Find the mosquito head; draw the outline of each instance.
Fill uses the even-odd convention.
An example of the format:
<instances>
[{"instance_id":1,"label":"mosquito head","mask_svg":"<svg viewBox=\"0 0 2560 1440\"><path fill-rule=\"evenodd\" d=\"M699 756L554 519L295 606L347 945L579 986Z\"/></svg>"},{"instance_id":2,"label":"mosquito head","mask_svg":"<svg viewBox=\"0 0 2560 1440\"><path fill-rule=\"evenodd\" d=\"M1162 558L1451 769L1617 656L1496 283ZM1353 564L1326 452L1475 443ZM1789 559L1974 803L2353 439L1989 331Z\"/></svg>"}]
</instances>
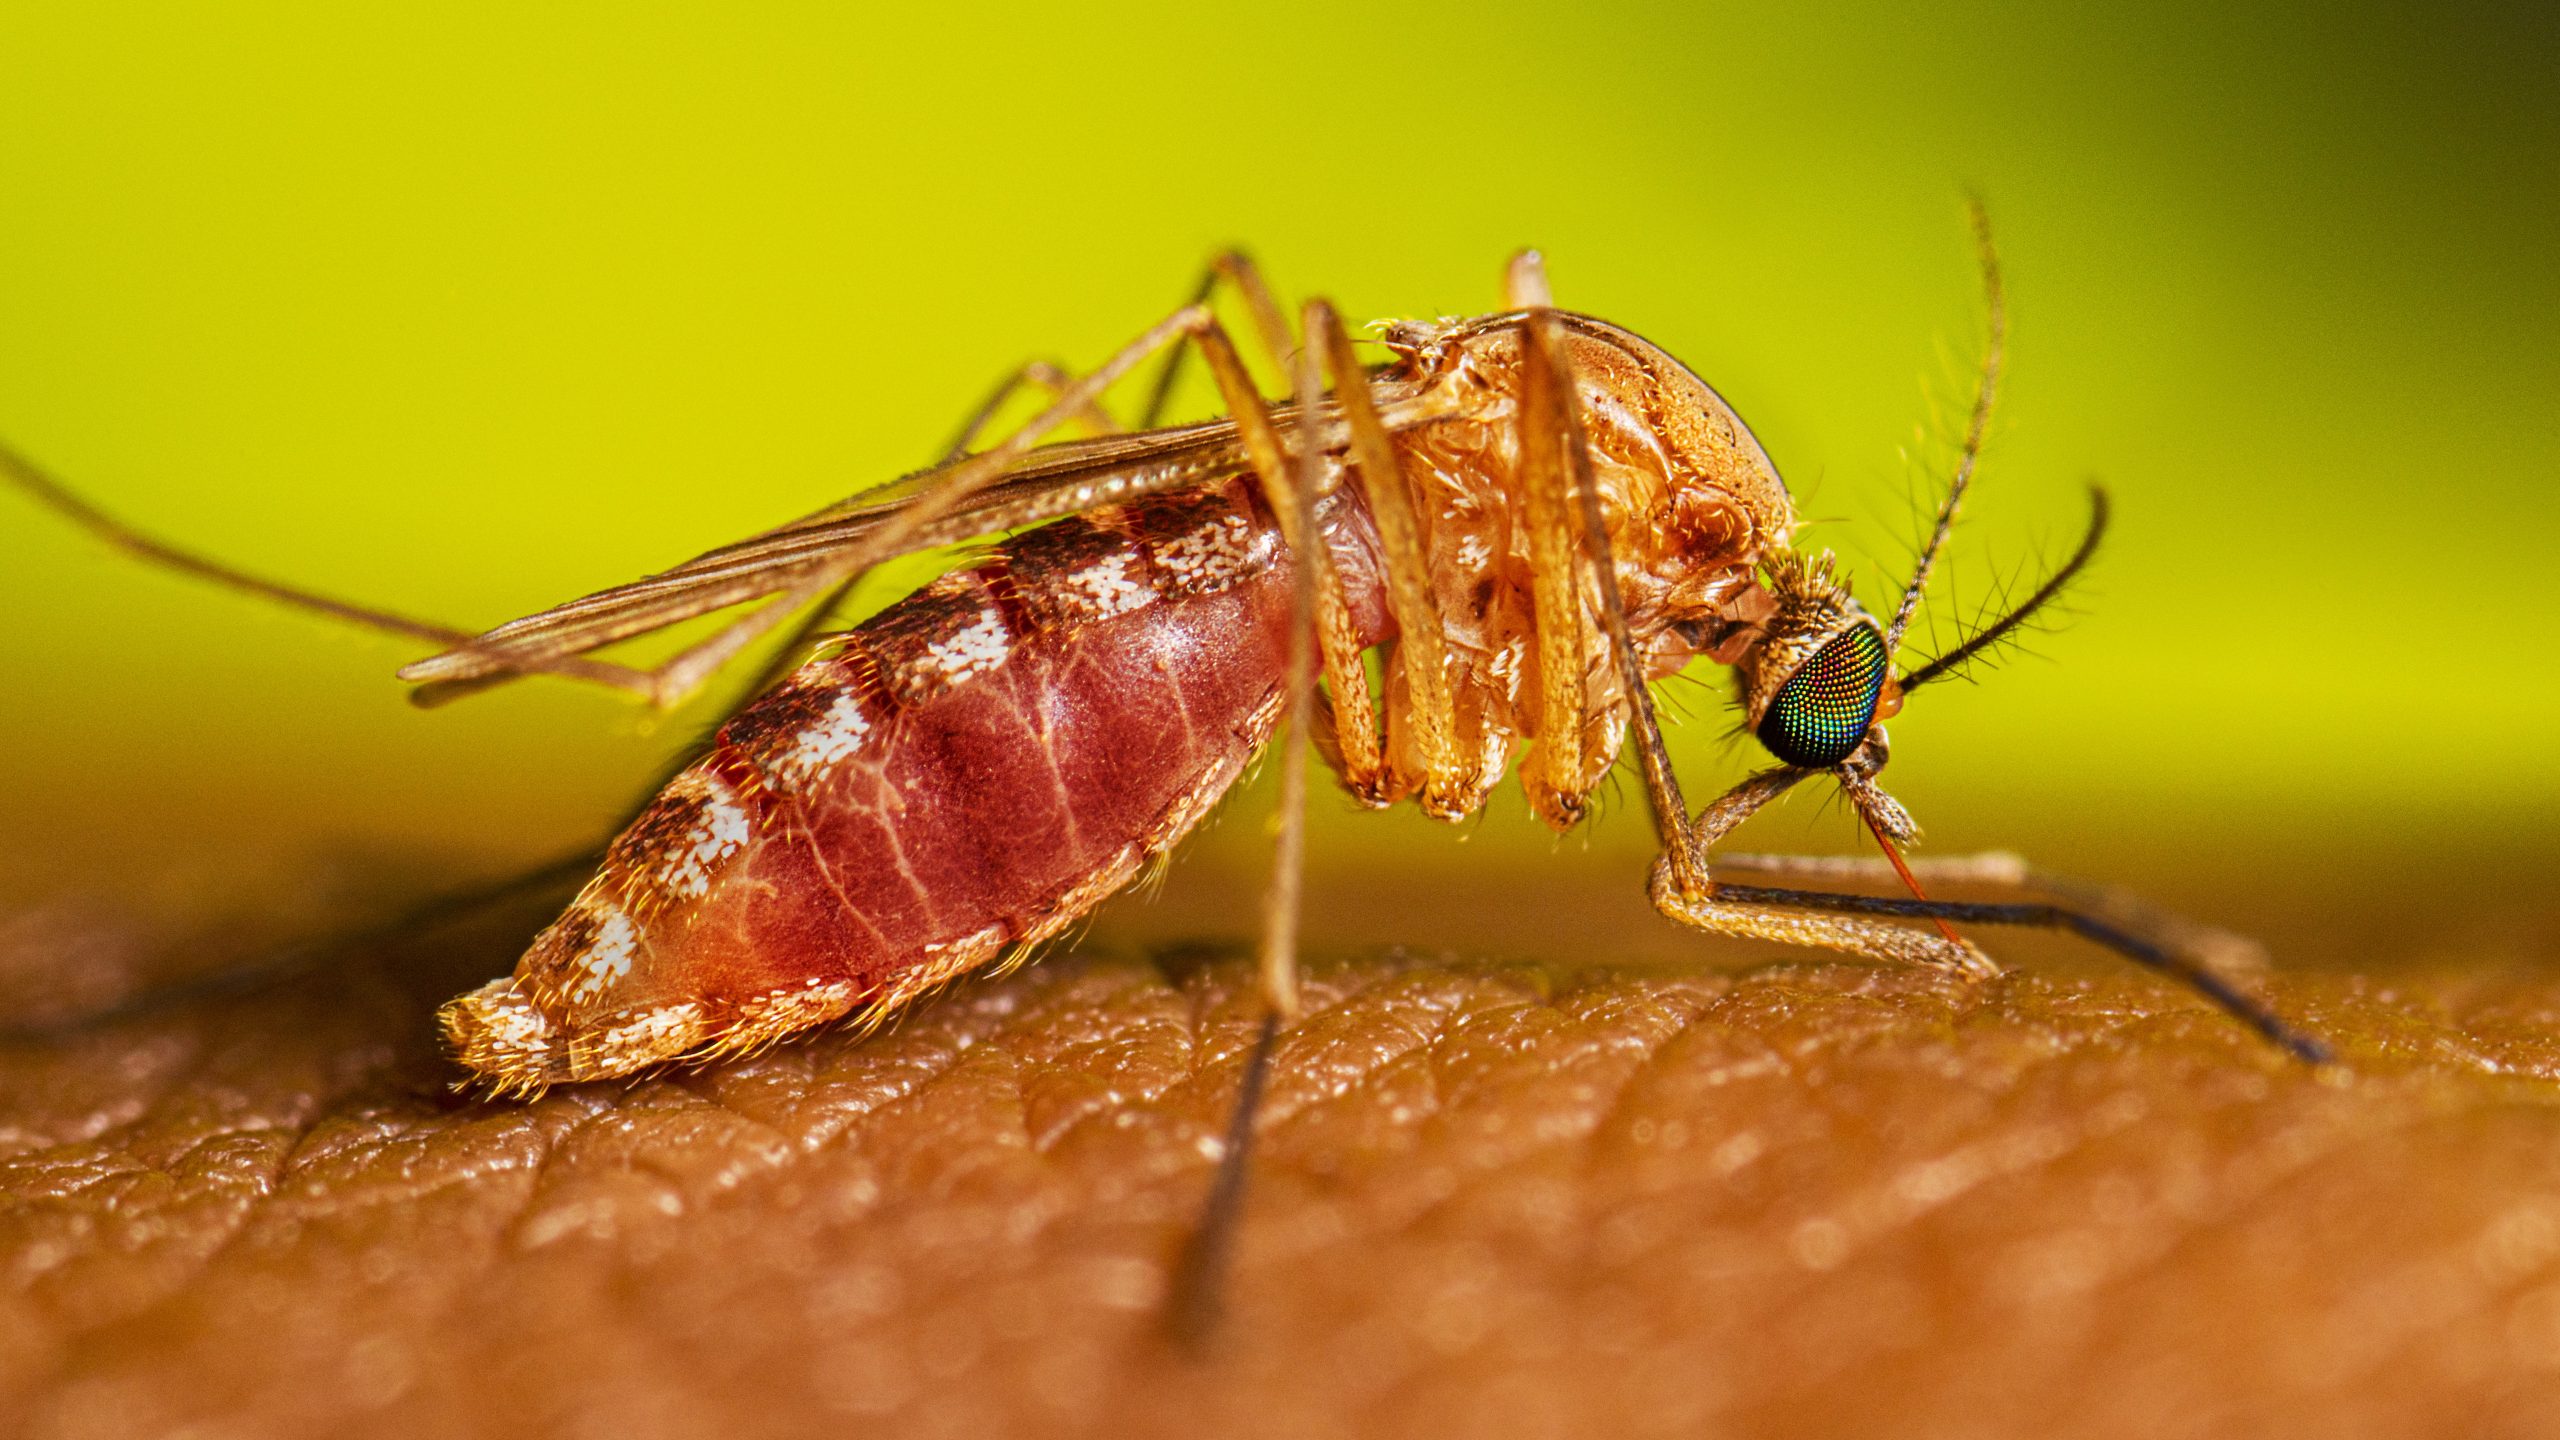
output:
<instances>
[{"instance_id":1,"label":"mosquito head","mask_svg":"<svg viewBox=\"0 0 2560 1440\"><path fill-rule=\"evenodd\" d=\"M1836 575L1831 557L1781 550L1765 561L1764 575L1774 606L1756 640L1735 660L1741 700L1749 727L1771 754L1786 764L1805 769L1830 769L1848 763L1880 730L1877 723L1899 708L1900 694L1882 631Z\"/></svg>"},{"instance_id":2,"label":"mosquito head","mask_svg":"<svg viewBox=\"0 0 2560 1440\"><path fill-rule=\"evenodd\" d=\"M1856 600L1836 573L1832 556L1780 550L1763 559L1764 612L1754 625L1724 625L1721 643L1731 654L1747 725L1765 748L1789 768L1833 773L1870 827L1890 841L1908 840L1917 832L1907 812L1873 782L1890 755L1883 721L1898 713L1908 692L1949 677L2014 635L2063 593L2093 559L2109 521L2106 493L2092 487L2090 523L2075 551L2019 603L1935 658L1897 675L1889 634ZM1903 593L1900 614L1914 609L1919 578Z\"/></svg>"}]
</instances>

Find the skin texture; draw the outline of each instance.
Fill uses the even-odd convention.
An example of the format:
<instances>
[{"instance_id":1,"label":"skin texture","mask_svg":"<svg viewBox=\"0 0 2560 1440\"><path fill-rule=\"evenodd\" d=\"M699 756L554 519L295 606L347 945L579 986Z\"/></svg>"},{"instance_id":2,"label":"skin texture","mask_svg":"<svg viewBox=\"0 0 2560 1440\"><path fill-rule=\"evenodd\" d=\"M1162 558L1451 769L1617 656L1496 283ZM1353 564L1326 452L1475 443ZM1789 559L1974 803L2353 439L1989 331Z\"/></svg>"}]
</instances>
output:
<instances>
[{"instance_id":1,"label":"skin texture","mask_svg":"<svg viewBox=\"0 0 2560 1440\"><path fill-rule=\"evenodd\" d=\"M305 977L0 1050L0 1411L25 1436L558 1434L2087 1435L2549 1433L2560 1413L2560 992L2543 915L2466 949L2281 919L2276 1004L2338 1045L2349 1064L2324 1073L2289 1064L2181 992L2035 937L1989 937L2019 973L1975 990L1940 975L1676 935L1561 861L1554 872L1318 890L1339 935L1372 905L1408 935L1452 936L1446 953L1324 941L1311 964L1308 1018L1280 1044L1221 1346L1192 1359L1159 1338L1163 1277L1205 1185L1254 1016L1244 947L1171 942L1184 929L1244 930L1230 877L1193 870L1164 907L1115 906L1079 951L956 989L872 1038L825 1036L703 1073L558 1089L531 1106L456 1099L427 1018L443 994L503 966L541 909L357 949ZM68 925L16 928L19 961L77 950ZM1494 958L1493 936L1575 961ZM57 980L21 965L22 1006Z\"/></svg>"}]
</instances>

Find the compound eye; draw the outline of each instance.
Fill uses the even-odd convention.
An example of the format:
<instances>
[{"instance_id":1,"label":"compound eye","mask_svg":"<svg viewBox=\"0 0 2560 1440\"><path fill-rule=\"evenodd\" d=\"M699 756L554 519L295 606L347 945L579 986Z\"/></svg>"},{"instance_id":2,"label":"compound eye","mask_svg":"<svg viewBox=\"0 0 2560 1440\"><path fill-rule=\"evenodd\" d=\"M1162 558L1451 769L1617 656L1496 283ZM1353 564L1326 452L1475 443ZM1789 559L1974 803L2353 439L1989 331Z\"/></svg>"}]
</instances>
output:
<instances>
[{"instance_id":1,"label":"compound eye","mask_svg":"<svg viewBox=\"0 0 2560 1440\"><path fill-rule=\"evenodd\" d=\"M1872 626L1862 624L1834 638L1806 660L1784 684L1768 708L1757 734L1766 749L1790 765L1817 769L1839 764L1859 748L1875 715L1888 667L1883 641Z\"/></svg>"}]
</instances>

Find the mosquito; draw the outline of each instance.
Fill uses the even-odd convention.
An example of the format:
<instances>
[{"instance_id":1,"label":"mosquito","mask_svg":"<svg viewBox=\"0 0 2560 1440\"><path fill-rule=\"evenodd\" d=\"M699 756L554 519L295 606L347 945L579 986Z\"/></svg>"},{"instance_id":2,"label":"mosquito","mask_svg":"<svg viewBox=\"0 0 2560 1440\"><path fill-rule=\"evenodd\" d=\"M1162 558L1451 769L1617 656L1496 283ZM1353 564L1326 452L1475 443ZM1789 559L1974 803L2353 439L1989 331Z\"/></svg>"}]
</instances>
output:
<instances>
[{"instance_id":1,"label":"mosquito","mask_svg":"<svg viewBox=\"0 0 2560 1440\"><path fill-rule=\"evenodd\" d=\"M474 1082L499 1097L747 1054L826 1025L876 1026L957 977L1019 961L1136 878L1196 826L1277 735L1279 823L1258 948L1260 1023L1205 1216L1175 1272L1175 1322L1192 1335L1211 1326L1274 1039L1301 1011L1296 962L1309 749L1364 806L1407 801L1446 821L1475 814L1514 766L1534 813L1562 832L1631 746L1660 841L1649 896L1671 920L1713 934L1777 941L1985 979L2002 971L1957 925L2060 928L2173 978L2302 1061L2329 1055L2225 975L2248 945L2118 892L2040 874L2011 855L1907 860L1918 826L1877 780L1889 757L1885 723L1917 692L2015 634L2085 571L2107 527L2108 497L2094 487L2085 537L2019 605L1938 656L1898 670L1907 635L1973 478L2003 368L2007 317L1999 262L1979 207L1972 213L1990 326L1963 444L1915 568L1884 621L1861 606L1832 556L1792 548L1797 516L1774 464L1733 408L1678 360L1621 326L1555 308L1537 252L1510 260L1498 314L1376 327L1388 363L1364 365L1333 304L1307 301L1294 327L1249 258L1221 255L1187 302L1081 377L1042 362L1020 367L972 415L942 463L664 571L474 634L258 578L122 526L13 452L0 459L19 486L126 551L218 583L445 648L399 671L428 705L537 674L603 684L673 708L786 623L797 622L706 745L622 829L567 909L503 976L441 1007L442 1035ZM1774 760L1692 815L1666 752L1651 687L1699 659L1730 667L1744 724ZM1835 782L1880 852L1865 857L1709 854L1754 812L1816 777ZM1003 542L849 630L821 633L846 591L884 560L1001 534ZM616 643L758 601L711 636L646 670L596 656ZM1189 356L1206 364L1225 418L1159 426ZM1232 296L1286 396L1265 397L1212 302ZM1116 424L1104 399L1154 356L1160 366L1136 426ZM2043 897L1996 904L1934 901L1925 881L1992 883ZM995 417L1026 387L1049 396L1039 415L981 450ZM1842 880L1900 883L1908 899L1816 888Z\"/></svg>"}]
</instances>

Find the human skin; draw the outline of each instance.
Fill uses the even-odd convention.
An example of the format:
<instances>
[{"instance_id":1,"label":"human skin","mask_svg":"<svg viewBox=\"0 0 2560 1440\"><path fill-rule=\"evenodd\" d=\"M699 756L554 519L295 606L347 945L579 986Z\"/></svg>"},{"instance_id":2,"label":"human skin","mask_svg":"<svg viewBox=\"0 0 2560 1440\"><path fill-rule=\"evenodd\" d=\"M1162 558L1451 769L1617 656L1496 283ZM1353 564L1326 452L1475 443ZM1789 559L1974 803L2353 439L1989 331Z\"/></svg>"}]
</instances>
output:
<instances>
[{"instance_id":1,"label":"human skin","mask_svg":"<svg viewBox=\"0 0 2560 1440\"><path fill-rule=\"evenodd\" d=\"M1127 908L1076 951L951 991L878 1036L827 1035L705 1071L559 1089L530 1105L459 1098L426 1018L444 994L505 964L524 915L362 946L274 986L0 1046L0 1417L25 1436L567 1434L2089 1435L2550 1433L2560 1418L2560 990L2539 940L2468 957L2382 939L2351 968L2280 968L2265 993L2344 1057L2325 1071L2290 1062L2183 992L2042 941L1997 937L2016 974L1980 988L1932 974L1633 930L1625 904L1563 941L1525 927L1509 960L1471 938L1431 952L1335 942L1312 957L1308 1014L1279 1047L1221 1336L1206 1355L1169 1344L1160 1325L1167 1272L1204 1192L1254 1018L1247 946L1167 942L1213 906L1152 921ZM1454 885L1444 903L1557 914L1576 897ZM1398 921L1431 937L1430 908Z\"/></svg>"}]
</instances>

